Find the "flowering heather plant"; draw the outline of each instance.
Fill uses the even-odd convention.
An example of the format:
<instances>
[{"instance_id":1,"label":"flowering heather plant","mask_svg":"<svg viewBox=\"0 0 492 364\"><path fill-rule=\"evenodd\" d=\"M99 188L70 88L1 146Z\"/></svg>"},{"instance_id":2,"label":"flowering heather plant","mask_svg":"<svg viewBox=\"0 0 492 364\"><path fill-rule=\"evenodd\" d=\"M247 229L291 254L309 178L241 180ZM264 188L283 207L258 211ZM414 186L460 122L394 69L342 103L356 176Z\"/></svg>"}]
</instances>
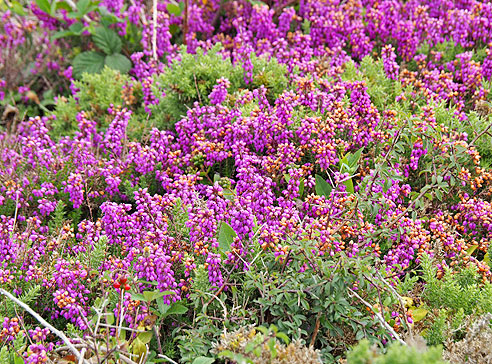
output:
<instances>
[{"instance_id":1,"label":"flowering heather plant","mask_svg":"<svg viewBox=\"0 0 492 364\"><path fill-rule=\"evenodd\" d=\"M151 363L161 362L212 363L226 357L235 362L266 357L281 362L279 355L309 355L328 363L347 358L348 350L364 338L389 352L379 360L403 353L413 360L421 354L391 344L412 345L421 335L429 345L443 344L446 359L463 348L464 325L490 315L492 206L491 138L492 6L483 2L319 1L98 1L1 1L0 40L0 294L0 361L8 363L76 362ZM271 332L255 335L237 345L233 333L245 335L247 325L276 327L296 342L293 347L270 340ZM362 362L375 353L365 341L348 356ZM439 350L430 348L427 355L439 363Z\"/></svg>"}]
</instances>

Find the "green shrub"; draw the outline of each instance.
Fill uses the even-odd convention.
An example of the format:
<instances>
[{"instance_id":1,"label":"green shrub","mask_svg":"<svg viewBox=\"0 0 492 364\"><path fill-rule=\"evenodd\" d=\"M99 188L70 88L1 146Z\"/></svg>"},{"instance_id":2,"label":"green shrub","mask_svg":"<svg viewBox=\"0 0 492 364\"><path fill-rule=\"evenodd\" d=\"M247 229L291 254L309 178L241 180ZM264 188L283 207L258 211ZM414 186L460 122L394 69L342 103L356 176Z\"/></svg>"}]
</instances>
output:
<instances>
[{"instance_id":1,"label":"green shrub","mask_svg":"<svg viewBox=\"0 0 492 364\"><path fill-rule=\"evenodd\" d=\"M73 134L77 129L76 115L81 111L85 111L89 119L97 121L99 128L103 129L107 127L112 119L107 111L111 104L118 106L134 107L132 120L146 119L142 117L143 111L138 102L141 98L139 89L140 85L131 79L128 75L122 74L118 71L105 67L101 73L94 74L84 73L81 80L74 81L74 85L78 90L75 96L71 96L67 98L60 98L57 100L56 107L54 114L56 118L52 125L52 135L56 138L67 135ZM138 95L134 95L137 104L129 106L123 95L123 87L133 82L133 90ZM129 130L133 127L129 125Z\"/></svg>"},{"instance_id":2,"label":"green shrub","mask_svg":"<svg viewBox=\"0 0 492 364\"><path fill-rule=\"evenodd\" d=\"M253 74L252 81L246 85L242 64L233 65L230 58L224 59L220 53L221 45L217 44L206 53L203 49L198 49L196 54L187 54L185 48L181 48L180 60L174 60L170 68L162 74L156 75L153 93L160 99L158 104L152 107L153 118L160 129L171 126L182 117L195 102L205 105L209 103L208 95L221 77L227 78L231 84L229 90L231 94L242 88L254 89L263 85L268 89L267 96L269 100L273 102L277 96L283 92L287 86L286 67L278 63L275 57L269 60L263 57L251 56L253 67Z\"/></svg>"},{"instance_id":3,"label":"green shrub","mask_svg":"<svg viewBox=\"0 0 492 364\"><path fill-rule=\"evenodd\" d=\"M441 355L442 349L439 347L432 347L424 351L420 351L414 347L404 346L398 343L392 343L385 354L370 345L369 340L363 340L347 354L347 364L423 364L445 364L446 362L441 359Z\"/></svg>"}]
</instances>

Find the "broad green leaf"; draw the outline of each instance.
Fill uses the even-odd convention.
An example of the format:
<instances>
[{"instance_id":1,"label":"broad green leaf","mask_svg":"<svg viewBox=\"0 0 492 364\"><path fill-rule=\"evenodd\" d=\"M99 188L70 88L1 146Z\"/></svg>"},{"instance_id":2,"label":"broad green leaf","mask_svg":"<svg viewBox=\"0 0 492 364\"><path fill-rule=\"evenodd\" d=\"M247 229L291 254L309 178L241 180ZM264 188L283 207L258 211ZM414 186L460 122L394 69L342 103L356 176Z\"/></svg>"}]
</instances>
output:
<instances>
[{"instance_id":1,"label":"broad green leaf","mask_svg":"<svg viewBox=\"0 0 492 364\"><path fill-rule=\"evenodd\" d=\"M136 360L137 363L140 362L141 358L144 357L147 352L147 348L145 344L137 337L133 342L132 347L132 353L138 356L138 360Z\"/></svg>"},{"instance_id":2,"label":"broad green leaf","mask_svg":"<svg viewBox=\"0 0 492 364\"><path fill-rule=\"evenodd\" d=\"M153 336L153 335L152 331L147 331L145 332L139 333L137 337L143 344L148 344L151 340Z\"/></svg>"},{"instance_id":3,"label":"broad green leaf","mask_svg":"<svg viewBox=\"0 0 492 364\"><path fill-rule=\"evenodd\" d=\"M56 10L64 9L65 10L68 12L71 12L73 10L70 6L66 1L54 1L55 4L56 2Z\"/></svg>"},{"instance_id":4,"label":"broad green leaf","mask_svg":"<svg viewBox=\"0 0 492 364\"><path fill-rule=\"evenodd\" d=\"M340 169L340 173L345 173L350 171L350 168L347 156L346 154L342 159L341 158L339 163Z\"/></svg>"},{"instance_id":5,"label":"broad green leaf","mask_svg":"<svg viewBox=\"0 0 492 364\"><path fill-rule=\"evenodd\" d=\"M171 34L172 35L176 34L180 29L178 25L176 24L170 24L169 27L169 31Z\"/></svg>"},{"instance_id":6,"label":"broad green leaf","mask_svg":"<svg viewBox=\"0 0 492 364\"><path fill-rule=\"evenodd\" d=\"M90 4L90 0L80 0L76 1L76 7L81 16L85 15L88 11Z\"/></svg>"},{"instance_id":7,"label":"broad green leaf","mask_svg":"<svg viewBox=\"0 0 492 364\"><path fill-rule=\"evenodd\" d=\"M100 53L92 51L88 51L79 54L74 58L72 63L74 76L78 78L85 72L90 73L98 73L103 69L105 61L105 55Z\"/></svg>"},{"instance_id":8,"label":"broad green leaf","mask_svg":"<svg viewBox=\"0 0 492 364\"><path fill-rule=\"evenodd\" d=\"M343 183L346 187L346 191L352 194L354 193L354 188L352 179L349 179L343 182Z\"/></svg>"},{"instance_id":9,"label":"broad green leaf","mask_svg":"<svg viewBox=\"0 0 492 364\"><path fill-rule=\"evenodd\" d=\"M230 225L225 222L222 222L219 231L219 235L218 239L219 245L219 250L225 255L226 252L230 251L231 244L233 243L234 239L237 235L236 233Z\"/></svg>"},{"instance_id":10,"label":"broad green leaf","mask_svg":"<svg viewBox=\"0 0 492 364\"><path fill-rule=\"evenodd\" d=\"M413 320L414 322L418 322L424 319L428 312L429 311L423 308L417 308L415 309L410 311L412 314Z\"/></svg>"},{"instance_id":11,"label":"broad green leaf","mask_svg":"<svg viewBox=\"0 0 492 364\"><path fill-rule=\"evenodd\" d=\"M170 306L166 304L165 304L163 299L158 299L157 301L158 311L160 316L161 316L165 315L168 310Z\"/></svg>"},{"instance_id":12,"label":"broad green leaf","mask_svg":"<svg viewBox=\"0 0 492 364\"><path fill-rule=\"evenodd\" d=\"M255 348L256 344L255 342L251 341L247 343L244 350L245 353L248 354Z\"/></svg>"},{"instance_id":13,"label":"broad green leaf","mask_svg":"<svg viewBox=\"0 0 492 364\"><path fill-rule=\"evenodd\" d=\"M104 317L106 317L106 321L108 325L113 325L115 321L115 317L114 314L110 313L109 313Z\"/></svg>"},{"instance_id":14,"label":"broad green leaf","mask_svg":"<svg viewBox=\"0 0 492 364\"><path fill-rule=\"evenodd\" d=\"M195 358L192 364L211 364L215 362L215 360L214 358L210 358L201 356L196 358Z\"/></svg>"},{"instance_id":15,"label":"broad green leaf","mask_svg":"<svg viewBox=\"0 0 492 364\"><path fill-rule=\"evenodd\" d=\"M35 0L36 5L44 12L49 15L51 15L51 6L48 0Z\"/></svg>"},{"instance_id":16,"label":"broad green leaf","mask_svg":"<svg viewBox=\"0 0 492 364\"><path fill-rule=\"evenodd\" d=\"M80 35L82 34L84 30L84 26L83 23L79 22L77 22L73 24L69 27L69 30L73 32L76 35Z\"/></svg>"},{"instance_id":17,"label":"broad green leaf","mask_svg":"<svg viewBox=\"0 0 492 364\"><path fill-rule=\"evenodd\" d=\"M324 178L316 174L315 177L315 190L318 196L324 196L328 198L331 194L333 188L332 187Z\"/></svg>"},{"instance_id":18,"label":"broad green leaf","mask_svg":"<svg viewBox=\"0 0 492 364\"><path fill-rule=\"evenodd\" d=\"M107 28L103 27L99 27L95 29L93 36L94 43L105 53L108 55L112 55L121 51L122 44L121 40L118 35L114 30ZM126 57L127 62L130 62ZM111 67L117 69L119 68Z\"/></svg>"},{"instance_id":19,"label":"broad green leaf","mask_svg":"<svg viewBox=\"0 0 492 364\"><path fill-rule=\"evenodd\" d=\"M132 68L132 64L130 60L125 56L119 53L118 53L106 56L105 60L105 64L109 67L116 70L120 71L122 73L127 73Z\"/></svg>"},{"instance_id":20,"label":"broad green leaf","mask_svg":"<svg viewBox=\"0 0 492 364\"><path fill-rule=\"evenodd\" d=\"M21 16L25 16L27 14L22 5L17 1L12 1L10 5L10 9L16 14Z\"/></svg>"},{"instance_id":21,"label":"broad green leaf","mask_svg":"<svg viewBox=\"0 0 492 364\"><path fill-rule=\"evenodd\" d=\"M289 345L290 341L288 337L285 333L281 332L278 332L275 336L282 340L283 340L286 345Z\"/></svg>"},{"instance_id":22,"label":"broad green leaf","mask_svg":"<svg viewBox=\"0 0 492 364\"><path fill-rule=\"evenodd\" d=\"M166 295L171 295L176 293L172 291L163 291L161 292L157 290L153 291L144 291L143 294L145 301L149 302L160 298Z\"/></svg>"},{"instance_id":23,"label":"broad green leaf","mask_svg":"<svg viewBox=\"0 0 492 364\"><path fill-rule=\"evenodd\" d=\"M175 4L171 3L168 3L166 7L167 10L169 14L174 14L172 15L180 16L181 14L181 10L179 6Z\"/></svg>"},{"instance_id":24,"label":"broad green leaf","mask_svg":"<svg viewBox=\"0 0 492 364\"><path fill-rule=\"evenodd\" d=\"M181 304L177 302L173 302L175 303L171 304L169 309L167 310L166 315L167 316L175 314L176 315L180 315L185 314L188 310L188 308Z\"/></svg>"},{"instance_id":25,"label":"broad green leaf","mask_svg":"<svg viewBox=\"0 0 492 364\"><path fill-rule=\"evenodd\" d=\"M143 294L137 293L132 293L131 295L131 299L137 301L137 300L140 301L146 301L146 299Z\"/></svg>"},{"instance_id":26,"label":"broad green leaf","mask_svg":"<svg viewBox=\"0 0 492 364\"><path fill-rule=\"evenodd\" d=\"M68 30L62 30L64 31L59 31L53 34L51 38L53 40L70 36L74 36L75 35L72 31Z\"/></svg>"}]
</instances>

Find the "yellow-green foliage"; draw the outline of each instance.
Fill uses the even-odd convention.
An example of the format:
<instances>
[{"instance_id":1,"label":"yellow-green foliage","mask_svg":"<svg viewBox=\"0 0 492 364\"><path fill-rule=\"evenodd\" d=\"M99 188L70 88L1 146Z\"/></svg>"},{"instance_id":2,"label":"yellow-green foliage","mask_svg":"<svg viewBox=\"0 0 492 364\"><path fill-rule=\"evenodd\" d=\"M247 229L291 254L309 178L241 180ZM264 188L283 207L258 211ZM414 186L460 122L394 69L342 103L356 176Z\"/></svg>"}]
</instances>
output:
<instances>
[{"instance_id":1,"label":"yellow-green foliage","mask_svg":"<svg viewBox=\"0 0 492 364\"><path fill-rule=\"evenodd\" d=\"M181 118L194 103L209 104L208 96L217 82L221 77L227 78L231 84L228 93L233 93L241 89L255 89L263 85L268 89L267 96L271 102L287 88L286 67L278 63L275 58L269 59L252 55L253 75L251 82L246 83L242 64L233 65L230 58L224 59L220 53L221 45L218 44L206 52L202 49L198 49L196 54L189 54L182 48L179 60L175 60L167 71L155 77L154 88L154 94L160 99L158 104L152 108L153 117L158 127L172 125Z\"/></svg>"}]
</instances>

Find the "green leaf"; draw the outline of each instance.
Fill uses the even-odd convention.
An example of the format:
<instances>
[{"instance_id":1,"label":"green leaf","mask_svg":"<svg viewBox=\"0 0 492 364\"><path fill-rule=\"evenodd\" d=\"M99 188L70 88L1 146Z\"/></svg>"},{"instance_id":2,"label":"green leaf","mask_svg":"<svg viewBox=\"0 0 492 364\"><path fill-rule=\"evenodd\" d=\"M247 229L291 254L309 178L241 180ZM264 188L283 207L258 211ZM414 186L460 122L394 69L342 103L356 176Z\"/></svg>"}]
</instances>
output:
<instances>
[{"instance_id":1,"label":"green leaf","mask_svg":"<svg viewBox=\"0 0 492 364\"><path fill-rule=\"evenodd\" d=\"M36 5L44 12L49 15L51 15L51 6L48 0L35 0Z\"/></svg>"},{"instance_id":2,"label":"green leaf","mask_svg":"<svg viewBox=\"0 0 492 364\"><path fill-rule=\"evenodd\" d=\"M145 332L139 333L137 337L143 344L148 344L151 340L153 336L153 335L152 331L147 331Z\"/></svg>"},{"instance_id":3,"label":"green leaf","mask_svg":"<svg viewBox=\"0 0 492 364\"><path fill-rule=\"evenodd\" d=\"M90 0L80 0L76 2L76 7L81 17L87 13L90 5Z\"/></svg>"},{"instance_id":4,"label":"green leaf","mask_svg":"<svg viewBox=\"0 0 492 364\"><path fill-rule=\"evenodd\" d=\"M130 60L125 56L119 53L118 53L106 56L105 60L105 64L109 67L116 70L120 71L122 73L127 73L132 68L132 64Z\"/></svg>"},{"instance_id":5,"label":"green leaf","mask_svg":"<svg viewBox=\"0 0 492 364\"><path fill-rule=\"evenodd\" d=\"M276 339L272 338L268 341L268 346L270 351L271 357L272 359L276 357L277 356L277 352L275 346L276 341L274 340Z\"/></svg>"},{"instance_id":6,"label":"green leaf","mask_svg":"<svg viewBox=\"0 0 492 364\"><path fill-rule=\"evenodd\" d=\"M131 299L137 301L137 300L140 301L146 301L146 300L143 294L137 293L132 293L131 295Z\"/></svg>"},{"instance_id":7,"label":"green leaf","mask_svg":"<svg viewBox=\"0 0 492 364\"><path fill-rule=\"evenodd\" d=\"M244 350L245 353L248 354L255 348L256 344L255 342L251 341L247 343Z\"/></svg>"},{"instance_id":8,"label":"green leaf","mask_svg":"<svg viewBox=\"0 0 492 364\"><path fill-rule=\"evenodd\" d=\"M468 255L472 255L474 251L478 248L478 245L474 245L472 246L466 250L466 251Z\"/></svg>"},{"instance_id":9,"label":"green leaf","mask_svg":"<svg viewBox=\"0 0 492 364\"><path fill-rule=\"evenodd\" d=\"M83 73L98 73L103 69L105 61L105 55L100 53L92 51L88 51L79 54L74 58L72 63L73 67L73 72L75 77L80 78Z\"/></svg>"},{"instance_id":10,"label":"green leaf","mask_svg":"<svg viewBox=\"0 0 492 364\"><path fill-rule=\"evenodd\" d=\"M27 14L22 5L17 1L12 1L10 5L11 5L10 8L14 13L21 16L25 16ZM1 5L1 1L0 3Z\"/></svg>"},{"instance_id":11,"label":"green leaf","mask_svg":"<svg viewBox=\"0 0 492 364\"><path fill-rule=\"evenodd\" d=\"M174 302L174 303L169 306L171 307L167 310L166 314L167 316L175 314L176 315L180 315L185 314L188 310L188 308L181 304L176 302Z\"/></svg>"},{"instance_id":12,"label":"green leaf","mask_svg":"<svg viewBox=\"0 0 492 364\"><path fill-rule=\"evenodd\" d=\"M352 194L354 193L354 188L352 179L349 179L343 182L343 183L346 187L346 191Z\"/></svg>"},{"instance_id":13,"label":"green leaf","mask_svg":"<svg viewBox=\"0 0 492 364\"><path fill-rule=\"evenodd\" d=\"M55 33L51 36L52 41L53 40L66 37L75 35L72 31L68 30L62 30L64 31L59 31Z\"/></svg>"},{"instance_id":14,"label":"green leaf","mask_svg":"<svg viewBox=\"0 0 492 364\"><path fill-rule=\"evenodd\" d=\"M215 362L215 359L213 358L205 357L202 356L195 358L192 364L211 364Z\"/></svg>"},{"instance_id":15,"label":"green leaf","mask_svg":"<svg viewBox=\"0 0 492 364\"><path fill-rule=\"evenodd\" d=\"M93 36L94 42L102 51L108 55L112 55L121 51L122 44L121 40L115 31L111 29L103 27L99 27L95 29Z\"/></svg>"},{"instance_id":16,"label":"green leaf","mask_svg":"<svg viewBox=\"0 0 492 364\"><path fill-rule=\"evenodd\" d=\"M56 2L56 10L64 9L65 10L68 12L71 12L73 10L70 6L66 1L54 1L55 4Z\"/></svg>"},{"instance_id":17,"label":"green leaf","mask_svg":"<svg viewBox=\"0 0 492 364\"><path fill-rule=\"evenodd\" d=\"M171 34L172 35L176 34L180 29L178 25L176 24L170 24L169 27L169 31Z\"/></svg>"},{"instance_id":18,"label":"green leaf","mask_svg":"<svg viewBox=\"0 0 492 364\"><path fill-rule=\"evenodd\" d=\"M328 198L330 195L332 191L333 187L322 177L316 174L315 177L315 190L318 196L324 196Z\"/></svg>"},{"instance_id":19,"label":"green leaf","mask_svg":"<svg viewBox=\"0 0 492 364\"><path fill-rule=\"evenodd\" d=\"M176 293L172 291L163 291L161 292L157 290L154 291L144 291L143 294L145 301L150 302L154 300L158 299L166 295L171 295Z\"/></svg>"},{"instance_id":20,"label":"green leaf","mask_svg":"<svg viewBox=\"0 0 492 364\"><path fill-rule=\"evenodd\" d=\"M351 168L352 169L357 166L359 160L361 156L362 152L364 148L361 148L358 150L353 154L351 154L348 158L349 165ZM355 172L354 170L353 172Z\"/></svg>"},{"instance_id":21,"label":"green leaf","mask_svg":"<svg viewBox=\"0 0 492 364\"><path fill-rule=\"evenodd\" d=\"M418 322L425 318L428 312L429 311L423 308L416 308L416 309L409 311L412 312L413 321L416 322Z\"/></svg>"},{"instance_id":22,"label":"green leaf","mask_svg":"<svg viewBox=\"0 0 492 364\"><path fill-rule=\"evenodd\" d=\"M73 32L76 35L80 35L83 33L84 29L84 24L80 22L77 22L73 24L69 27L69 30Z\"/></svg>"},{"instance_id":23,"label":"green leaf","mask_svg":"<svg viewBox=\"0 0 492 364\"><path fill-rule=\"evenodd\" d=\"M288 336L284 333L282 332L278 332L275 336L282 340L283 340L286 345L289 345L290 341Z\"/></svg>"},{"instance_id":24,"label":"green leaf","mask_svg":"<svg viewBox=\"0 0 492 364\"><path fill-rule=\"evenodd\" d=\"M140 360L147 352L147 348L145 344L137 337L133 342L132 347L132 353L138 356L139 357L137 361L136 359L136 362L140 362Z\"/></svg>"},{"instance_id":25,"label":"green leaf","mask_svg":"<svg viewBox=\"0 0 492 364\"><path fill-rule=\"evenodd\" d=\"M230 225L225 222L222 222L219 231L219 235L218 239L219 245L219 249L224 256L226 252L230 250L230 247L233 242L235 237L237 237L236 233Z\"/></svg>"},{"instance_id":26,"label":"green leaf","mask_svg":"<svg viewBox=\"0 0 492 364\"><path fill-rule=\"evenodd\" d=\"M179 6L175 4L171 3L168 3L166 7L167 10L169 14L174 14L172 15L180 16L181 14L181 10Z\"/></svg>"},{"instance_id":27,"label":"green leaf","mask_svg":"<svg viewBox=\"0 0 492 364\"><path fill-rule=\"evenodd\" d=\"M109 313L105 316L106 318L106 323L109 325L113 325L115 321L115 317L114 314L110 313Z\"/></svg>"}]
</instances>

